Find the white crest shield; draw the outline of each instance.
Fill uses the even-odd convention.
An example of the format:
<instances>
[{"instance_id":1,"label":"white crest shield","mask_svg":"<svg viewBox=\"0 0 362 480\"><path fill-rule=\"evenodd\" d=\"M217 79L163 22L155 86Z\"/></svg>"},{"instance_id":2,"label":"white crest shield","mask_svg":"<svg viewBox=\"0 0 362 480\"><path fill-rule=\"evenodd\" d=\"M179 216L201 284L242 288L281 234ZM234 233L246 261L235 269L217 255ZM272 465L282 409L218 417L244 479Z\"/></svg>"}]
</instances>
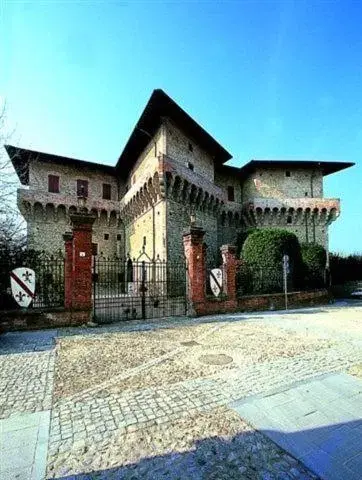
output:
<instances>
[{"instance_id":1,"label":"white crest shield","mask_svg":"<svg viewBox=\"0 0 362 480\"><path fill-rule=\"evenodd\" d=\"M20 306L25 308L29 306L32 301L34 297L35 289L35 273L32 269L24 267L14 269L10 274L11 286L13 296L16 301Z\"/></svg>"},{"instance_id":2,"label":"white crest shield","mask_svg":"<svg viewBox=\"0 0 362 480\"><path fill-rule=\"evenodd\" d=\"M210 286L213 293L216 297L220 294L222 290L223 280L223 274L221 269L219 268L215 268L210 271Z\"/></svg>"}]
</instances>

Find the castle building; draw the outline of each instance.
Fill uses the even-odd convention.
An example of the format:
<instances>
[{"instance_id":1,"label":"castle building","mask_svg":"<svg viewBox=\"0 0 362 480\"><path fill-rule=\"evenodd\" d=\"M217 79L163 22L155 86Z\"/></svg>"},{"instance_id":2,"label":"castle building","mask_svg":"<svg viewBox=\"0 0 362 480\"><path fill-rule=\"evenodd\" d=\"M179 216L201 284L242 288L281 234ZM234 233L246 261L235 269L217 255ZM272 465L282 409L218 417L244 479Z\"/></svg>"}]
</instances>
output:
<instances>
[{"instance_id":1,"label":"castle building","mask_svg":"<svg viewBox=\"0 0 362 480\"><path fill-rule=\"evenodd\" d=\"M225 165L233 156L225 149L163 91L158 89L153 92L115 166L103 165L7 145L6 149L23 187L18 190L18 206L27 223L28 247L53 252L63 248L63 234L70 229L69 215L79 208L80 197L86 197L85 207L96 215L93 231L93 254L137 258L143 250L151 258L171 259L175 260L183 258L182 234L189 226L192 219L206 230L206 240L209 258L216 258L221 245L227 243L235 244L239 235L250 227L280 227L294 232L301 242L314 242L322 245L328 250L328 227L340 214L340 200L323 198L323 177L351 166L354 163L338 162L252 160L240 168Z\"/></svg>"}]
</instances>

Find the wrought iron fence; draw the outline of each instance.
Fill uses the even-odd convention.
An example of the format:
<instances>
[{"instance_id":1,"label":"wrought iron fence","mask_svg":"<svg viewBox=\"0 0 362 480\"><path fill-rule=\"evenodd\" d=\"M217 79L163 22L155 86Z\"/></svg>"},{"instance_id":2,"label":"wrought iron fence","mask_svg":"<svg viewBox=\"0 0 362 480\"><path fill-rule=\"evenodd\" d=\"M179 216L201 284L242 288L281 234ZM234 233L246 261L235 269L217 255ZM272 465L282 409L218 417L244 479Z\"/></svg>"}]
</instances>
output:
<instances>
[{"instance_id":1,"label":"wrought iron fence","mask_svg":"<svg viewBox=\"0 0 362 480\"><path fill-rule=\"evenodd\" d=\"M23 252L22 255L3 257L0 263L0 310L4 310L19 309L20 307L12 296L10 274L15 268L26 267L35 271L35 291L33 300L28 308L38 308L59 307L64 305L64 267L65 259L61 252L52 255L45 252Z\"/></svg>"},{"instance_id":2,"label":"wrought iron fence","mask_svg":"<svg viewBox=\"0 0 362 480\"><path fill-rule=\"evenodd\" d=\"M163 261L158 258L154 260L150 259L145 255L133 260L114 257L100 257L93 257L93 295L94 313L97 321L104 322L142 318L159 318L169 316L186 315L186 269L185 262Z\"/></svg>"},{"instance_id":3,"label":"wrought iron fence","mask_svg":"<svg viewBox=\"0 0 362 480\"><path fill-rule=\"evenodd\" d=\"M284 291L284 281L283 266L278 267L258 267L244 263L238 265L236 276L236 287L238 296L251 295L281 293ZM286 284L288 292L300 290L314 290L326 287L325 273L325 269L316 270L312 272L303 270L296 271L291 265L286 273Z\"/></svg>"},{"instance_id":4,"label":"wrought iron fence","mask_svg":"<svg viewBox=\"0 0 362 480\"><path fill-rule=\"evenodd\" d=\"M259 294L279 293L283 292L283 270L281 266L279 270L268 268L262 268L254 267L244 264L240 264L237 269L236 280L236 287L238 296L246 295Z\"/></svg>"}]
</instances>

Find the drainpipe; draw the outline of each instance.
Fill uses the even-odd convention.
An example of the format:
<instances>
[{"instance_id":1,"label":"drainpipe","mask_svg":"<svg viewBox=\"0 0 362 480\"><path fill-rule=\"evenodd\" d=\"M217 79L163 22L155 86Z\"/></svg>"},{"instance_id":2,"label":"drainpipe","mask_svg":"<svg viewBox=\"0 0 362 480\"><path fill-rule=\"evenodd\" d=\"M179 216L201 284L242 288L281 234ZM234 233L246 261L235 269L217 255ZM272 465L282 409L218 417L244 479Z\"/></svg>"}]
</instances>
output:
<instances>
[{"instance_id":1,"label":"drainpipe","mask_svg":"<svg viewBox=\"0 0 362 480\"><path fill-rule=\"evenodd\" d=\"M312 225L313 239L313 243L317 242L316 241L316 235L315 228L316 230L315 223L315 218L313 213L312 218ZM314 193L313 186L314 188L313 182L315 175L315 171L313 170L311 174L310 182L311 190L311 196L313 199L314 195Z\"/></svg>"}]
</instances>

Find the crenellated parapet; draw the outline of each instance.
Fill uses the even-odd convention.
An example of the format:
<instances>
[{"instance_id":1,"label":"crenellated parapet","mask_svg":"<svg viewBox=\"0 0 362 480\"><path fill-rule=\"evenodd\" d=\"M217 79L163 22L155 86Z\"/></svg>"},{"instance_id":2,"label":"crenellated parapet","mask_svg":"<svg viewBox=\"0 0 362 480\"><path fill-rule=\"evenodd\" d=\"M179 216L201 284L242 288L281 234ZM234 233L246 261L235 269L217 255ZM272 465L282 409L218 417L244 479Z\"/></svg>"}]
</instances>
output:
<instances>
[{"instance_id":1,"label":"crenellated parapet","mask_svg":"<svg viewBox=\"0 0 362 480\"><path fill-rule=\"evenodd\" d=\"M292 226L309 224L327 226L335 220L340 214L340 199L310 198L285 198L281 199L263 198L255 198L247 202L244 202L242 206L242 216L245 222L246 226L283 226L287 225Z\"/></svg>"},{"instance_id":2,"label":"crenellated parapet","mask_svg":"<svg viewBox=\"0 0 362 480\"><path fill-rule=\"evenodd\" d=\"M20 188L17 193L18 207L27 222L42 221L47 222L52 221L56 222L69 220L69 216L79 211L80 207L77 196L71 195L54 194L49 192L41 192L37 190L25 189ZM118 225L120 221L119 208L119 202L110 200L99 200L87 198L84 205L82 205L83 211L91 212L95 215L96 223L102 223L103 225L114 226Z\"/></svg>"},{"instance_id":3,"label":"crenellated parapet","mask_svg":"<svg viewBox=\"0 0 362 480\"><path fill-rule=\"evenodd\" d=\"M120 202L120 214L126 221L131 221L136 218L163 199L168 199L186 205L190 205L191 209L198 210L212 214L218 215L225 204L225 195L221 188L189 169L183 164L164 155L158 156L158 166L156 171L148 172L146 176L138 180L125 195Z\"/></svg>"}]
</instances>

